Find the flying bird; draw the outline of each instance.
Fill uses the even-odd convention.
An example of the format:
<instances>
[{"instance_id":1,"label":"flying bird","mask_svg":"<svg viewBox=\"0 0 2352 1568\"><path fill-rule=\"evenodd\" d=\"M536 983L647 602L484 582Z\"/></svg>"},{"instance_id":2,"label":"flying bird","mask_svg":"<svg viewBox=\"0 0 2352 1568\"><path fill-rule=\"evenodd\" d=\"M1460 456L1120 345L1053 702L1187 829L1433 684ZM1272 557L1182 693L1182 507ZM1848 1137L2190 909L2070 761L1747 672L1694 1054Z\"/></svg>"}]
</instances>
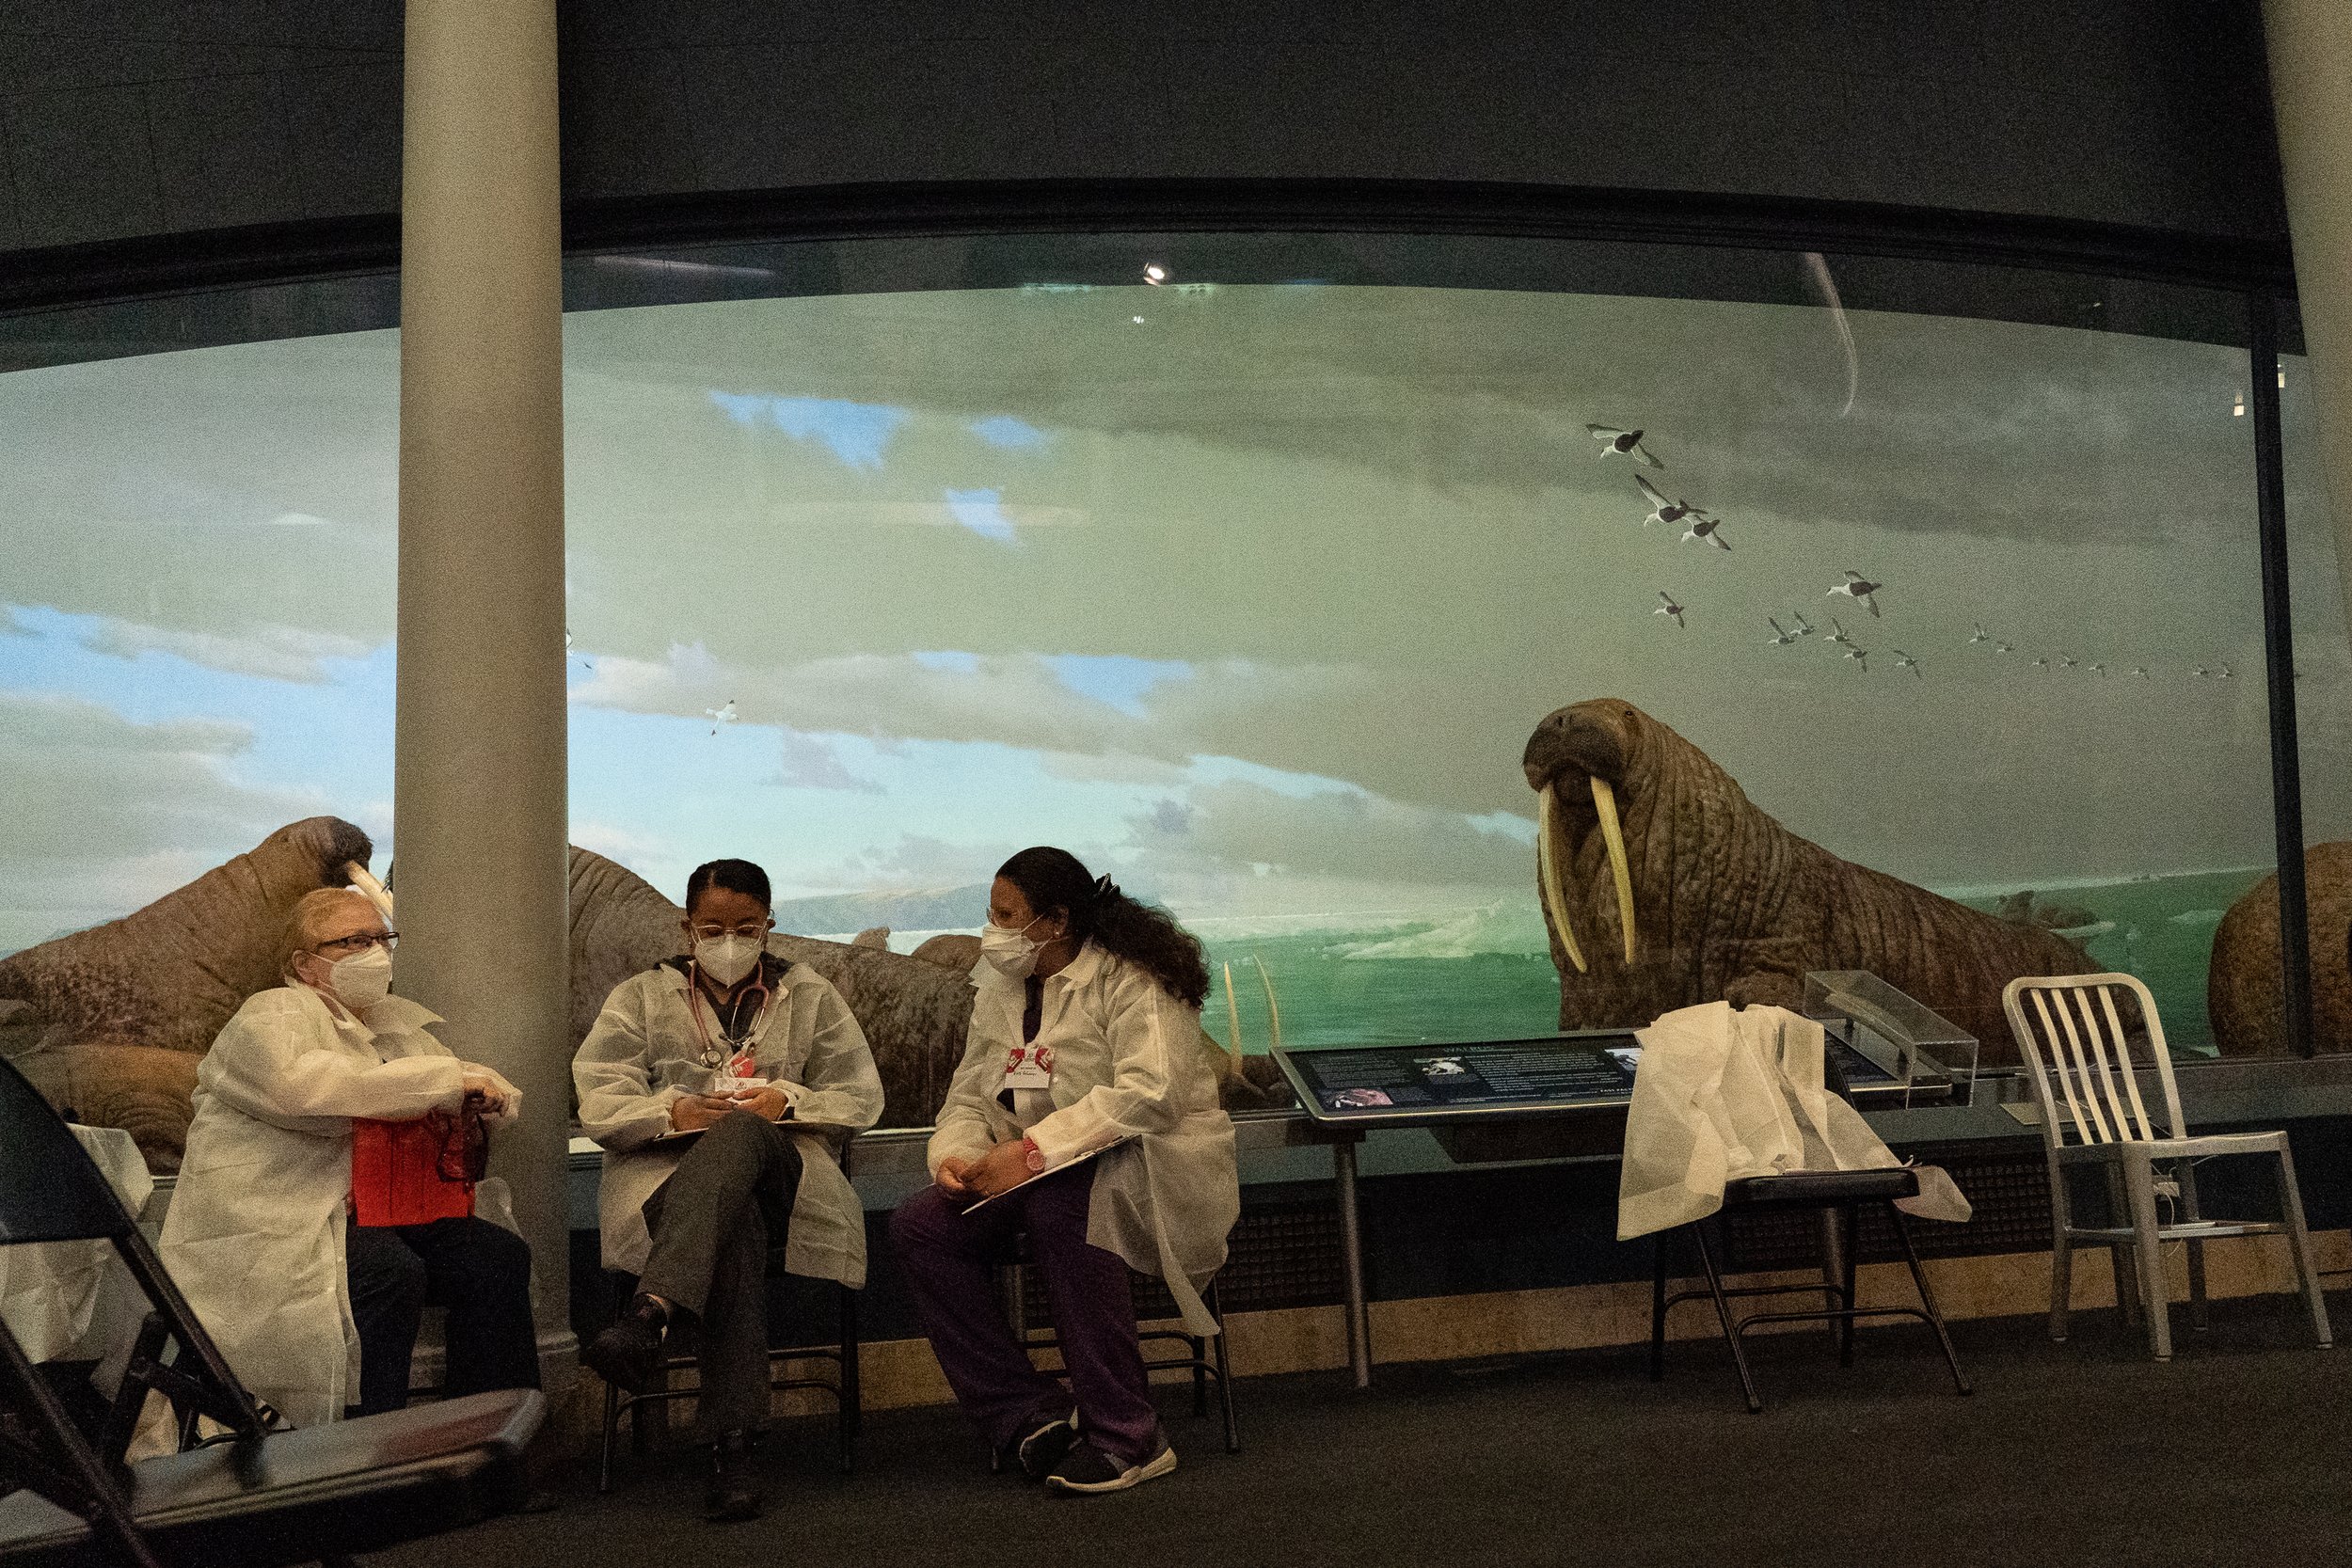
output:
<instances>
[{"instance_id":1,"label":"flying bird","mask_svg":"<svg viewBox=\"0 0 2352 1568\"><path fill-rule=\"evenodd\" d=\"M2210 669L2201 665L2194 670L2195 678L2205 679L2214 678L2214 672Z\"/></svg>"},{"instance_id":2,"label":"flying bird","mask_svg":"<svg viewBox=\"0 0 2352 1568\"><path fill-rule=\"evenodd\" d=\"M1924 677L1919 659L1899 649L1895 649L1894 653L1898 668L1909 669L1915 675Z\"/></svg>"},{"instance_id":3,"label":"flying bird","mask_svg":"<svg viewBox=\"0 0 2352 1568\"><path fill-rule=\"evenodd\" d=\"M2135 665L2132 670L2132 674L2144 680L2150 678L2148 669L2143 665Z\"/></svg>"},{"instance_id":4,"label":"flying bird","mask_svg":"<svg viewBox=\"0 0 2352 1568\"><path fill-rule=\"evenodd\" d=\"M2058 666L2062 669L2073 669L2078 667L2078 661L2070 656L2060 656Z\"/></svg>"},{"instance_id":5,"label":"flying bird","mask_svg":"<svg viewBox=\"0 0 2352 1568\"><path fill-rule=\"evenodd\" d=\"M1684 608L1663 590L1657 594L1662 602L1661 607L1651 612L1655 614L1671 617L1678 627L1688 629L1683 618Z\"/></svg>"},{"instance_id":6,"label":"flying bird","mask_svg":"<svg viewBox=\"0 0 2352 1568\"><path fill-rule=\"evenodd\" d=\"M1844 574L1847 581L1829 590L1827 594L1848 596L1867 605L1874 618L1881 616L1874 596L1876 592L1886 585L1883 582L1874 582L1866 578L1859 573L1849 569Z\"/></svg>"},{"instance_id":7,"label":"flying bird","mask_svg":"<svg viewBox=\"0 0 2352 1568\"><path fill-rule=\"evenodd\" d=\"M2046 672L2051 666L2051 661L2045 657L2040 657L2033 661L2034 667Z\"/></svg>"},{"instance_id":8,"label":"flying bird","mask_svg":"<svg viewBox=\"0 0 2352 1568\"><path fill-rule=\"evenodd\" d=\"M2218 673L2218 679L2228 680L2235 678L2233 671L2229 664L2225 663L2220 666Z\"/></svg>"},{"instance_id":9,"label":"flying bird","mask_svg":"<svg viewBox=\"0 0 2352 1568\"><path fill-rule=\"evenodd\" d=\"M1863 672L1867 674L1867 651L1857 646L1850 646L1843 657L1847 659L1857 662Z\"/></svg>"},{"instance_id":10,"label":"flying bird","mask_svg":"<svg viewBox=\"0 0 2352 1568\"><path fill-rule=\"evenodd\" d=\"M1985 642L1991 640L1979 622L1974 623L1974 634L1969 640L1970 645Z\"/></svg>"},{"instance_id":11,"label":"flying bird","mask_svg":"<svg viewBox=\"0 0 2352 1568\"><path fill-rule=\"evenodd\" d=\"M1652 506L1652 512L1643 519L1644 527L1655 522L1672 525L1688 516L1704 517L1710 515L1705 509L1695 507L1684 500L1671 500L1644 476L1636 474L1636 484Z\"/></svg>"},{"instance_id":12,"label":"flying bird","mask_svg":"<svg viewBox=\"0 0 2352 1568\"><path fill-rule=\"evenodd\" d=\"M1605 443L1600 455L1626 455L1650 467L1663 470L1663 464L1640 444L1644 432L1640 430L1624 430L1598 424L1587 424L1585 428L1594 438Z\"/></svg>"},{"instance_id":13,"label":"flying bird","mask_svg":"<svg viewBox=\"0 0 2352 1568\"><path fill-rule=\"evenodd\" d=\"M1800 639L1803 633L1788 631L1782 628L1776 619L1768 616L1768 622L1772 627L1775 635L1768 641L1766 645L1780 646L1789 645Z\"/></svg>"},{"instance_id":14,"label":"flying bird","mask_svg":"<svg viewBox=\"0 0 2352 1568\"><path fill-rule=\"evenodd\" d=\"M2104 678L2107 673L2106 666L2102 662L2094 661L2089 667L2091 673Z\"/></svg>"},{"instance_id":15,"label":"flying bird","mask_svg":"<svg viewBox=\"0 0 2352 1568\"><path fill-rule=\"evenodd\" d=\"M706 714L714 721L711 735L715 736L723 726L736 722L739 717L736 699L731 698L720 708L706 709Z\"/></svg>"},{"instance_id":16,"label":"flying bird","mask_svg":"<svg viewBox=\"0 0 2352 1568\"><path fill-rule=\"evenodd\" d=\"M1995 650L1997 654L2006 655L2012 653L2014 649L2013 644L2004 641L1995 642Z\"/></svg>"},{"instance_id":17,"label":"flying bird","mask_svg":"<svg viewBox=\"0 0 2352 1568\"><path fill-rule=\"evenodd\" d=\"M1704 540L1727 552L1731 547L1719 532L1720 519L1700 515L1693 515L1687 530L1681 536L1681 542L1690 542L1695 539Z\"/></svg>"},{"instance_id":18,"label":"flying bird","mask_svg":"<svg viewBox=\"0 0 2352 1568\"><path fill-rule=\"evenodd\" d=\"M1797 627L1797 636L1802 637L1810 637L1818 634L1817 629L1800 610L1792 613L1792 618Z\"/></svg>"},{"instance_id":19,"label":"flying bird","mask_svg":"<svg viewBox=\"0 0 2352 1568\"><path fill-rule=\"evenodd\" d=\"M1833 631L1830 641L1834 643L1850 648L1855 646L1836 618L1833 616L1831 619Z\"/></svg>"}]
</instances>

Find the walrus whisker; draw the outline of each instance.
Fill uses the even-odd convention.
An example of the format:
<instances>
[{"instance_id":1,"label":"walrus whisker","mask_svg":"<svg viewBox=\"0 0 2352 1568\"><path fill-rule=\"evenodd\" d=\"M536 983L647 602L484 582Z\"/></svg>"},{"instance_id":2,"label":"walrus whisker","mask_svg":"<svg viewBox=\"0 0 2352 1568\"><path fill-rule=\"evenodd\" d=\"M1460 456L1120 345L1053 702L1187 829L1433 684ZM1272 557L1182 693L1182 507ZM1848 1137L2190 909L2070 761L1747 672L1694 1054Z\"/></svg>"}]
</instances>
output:
<instances>
[{"instance_id":1,"label":"walrus whisker","mask_svg":"<svg viewBox=\"0 0 2352 1568\"><path fill-rule=\"evenodd\" d=\"M1590 789L1608 853L1620 917L1625 962L1629 969L1636 960L1637 943L1634 905L1629 867L1613 785L1597 774L1589 776Z\"/></svg>"},{"instance_id":2,"label":"walrus whisker","mask_svg":"<svg viewBox=\"0 0 2352 1568\"><path fill-rule=\"evenodd\" d=\"M1589 973L1589 968L1578 945L1568 918L1567 906L1553 842L1558 832L1558 794L1556 781L1538 793L1538 852L1539 892L1554 929L1566 955L1579 973Z\"/></svg>"}]
</instances>

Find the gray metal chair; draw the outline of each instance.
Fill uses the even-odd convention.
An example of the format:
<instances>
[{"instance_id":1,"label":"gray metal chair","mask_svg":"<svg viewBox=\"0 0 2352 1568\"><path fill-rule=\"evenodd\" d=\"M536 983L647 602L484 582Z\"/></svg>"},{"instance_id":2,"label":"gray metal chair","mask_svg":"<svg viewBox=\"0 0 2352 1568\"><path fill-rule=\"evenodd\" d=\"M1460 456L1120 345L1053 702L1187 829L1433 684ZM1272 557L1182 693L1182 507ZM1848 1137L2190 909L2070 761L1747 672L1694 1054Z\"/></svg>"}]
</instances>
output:
<instances>
[{"instance_id":1,"label":"gray metal chair","mask_svg":"<svg viewBox=\"0 0 2352 1568\"><path fill-rule=\"evenodd\" d=\"M2204 1243L2224 1237L2285 1234L2319 1346L2332 1344L2330 1323L2307 1232L2286 1133L2282 1131L2189 1135L2154 999L2141 981L2127 974L2015 978L2003 990L2004 1012L2026 1060L2042 1119L2053 1211L2054 1243L2050 1331L2054 1341L2067 1338L2073 1247L2082 1243L2113 1248L2119 1302L2130 1319L2136 1294L2144 1306L2151 1352L2159 1362L2171 1357L2169 1291L2160 1248L2166 1241L2186 1243L2191 1303L2198 1326L2203 1326L2205 1304ZM2201 1212L2194 1166L2205 1158L2260 1154L2273 1158L2281 1218L2276 1222L2209 1220ZM2076 1222L2068 1177L2085 1166L2105 1169L2110 1193L2109 1224L2094 1226ZM2162 1094L2162 1129L2150 1117L2139 1079L2152 1070ZM2116 1001L2120 991L2136 1003L2139 1027L2129 1029ZM2159 1197L2176 1201L2178 1216L2169 1225L2159 1217ZM2137 1270L2122 1266L2128 1251Z\"/></svg>"}]
</instances>

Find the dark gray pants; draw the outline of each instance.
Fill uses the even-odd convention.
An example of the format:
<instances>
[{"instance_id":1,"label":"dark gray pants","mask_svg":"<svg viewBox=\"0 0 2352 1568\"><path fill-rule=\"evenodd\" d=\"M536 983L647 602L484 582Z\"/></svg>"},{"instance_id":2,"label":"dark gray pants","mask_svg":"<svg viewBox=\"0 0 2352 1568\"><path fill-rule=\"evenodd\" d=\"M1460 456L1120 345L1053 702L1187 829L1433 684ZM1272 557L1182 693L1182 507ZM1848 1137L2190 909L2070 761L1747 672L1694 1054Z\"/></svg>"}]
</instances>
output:
<instances>
[{"instance_id":1,"label":"dark gray pants","mask_svg":"<svg viewBox=\"0 0 2352 1568\"><path fill-rule=\"evenodd\" d=\"M748 1112L735 1111L722 1118L691 1146L671 1176L643 1205L653 1244L638 1286L693 1317L699 1375L698 1426L708 1436L764 1426L770 1406L766 1280L771 1249L784 1246L802 1170L801 1151L784 1128Z\"/></svg>"},{"instance_id":2,"label":"dark gray pants","mask_svg":"<svg viewBox=\"0 0 2352 1568\"><path fill-rule=\"evenodd\" d=\"M345 1241L347 1279L354 1321L362 1346L359 1397L347 1413L373 1416L406 1405L414 1345L423 1307L429 1303L447 1307L445 1390L451 1398L494 1389L540 1386L536 1338L529 1298L531 1250L519 1237L476 1216L397 1227L348 1227Z\"/></svg>"}]
</instances>

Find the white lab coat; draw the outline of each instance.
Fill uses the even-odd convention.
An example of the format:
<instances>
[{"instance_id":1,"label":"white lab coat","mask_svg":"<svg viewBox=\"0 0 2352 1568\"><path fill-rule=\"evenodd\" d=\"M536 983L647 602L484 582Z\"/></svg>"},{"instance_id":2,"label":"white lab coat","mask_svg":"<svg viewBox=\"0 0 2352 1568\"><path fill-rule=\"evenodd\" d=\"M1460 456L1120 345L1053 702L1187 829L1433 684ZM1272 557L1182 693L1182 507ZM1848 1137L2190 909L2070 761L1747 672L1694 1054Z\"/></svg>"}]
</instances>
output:
<instances>
[{"instance_id":1,"label":"white lab coat","mask_svg":"<svg viewBox=\"0 0 2352 1568\"><path fill-rule=\"evenodd\" d=\"M648 1147L670 1127L670 1106L681 1096L706 1091L723 1069L706 1068L696 1013L709 1040L720 1041L719 1024L709 1003L680 969L666 963L625 980L614 989L574 1058L581 1130L606 1149L599 1191L601 1250L606 1268L640 1274L652 1244L642 1206L669 1177L688 1146ZM785 1125L803 1155L803 1169L787 1237L785 1266L792 1274L862 1287L867 1267L863 1207L837 1162L848 1141L878 1121L884 1097L863 1031L837 990L805 963L784 966L771 956L762 959L774 997L750 1036L757 1075L786 1091L793 1109Z\"/></svg>"},{"instance_id":2,"label":"white lab coat","mask_svg":"<svg viewBox=\"0 0 2352 1568\"><path fill-rule=\"evenodd\" d=\"M520 1095L494 1071L457 1059L425 1029L439 1018L413 1002L390 996L355 1019L308 986L294 984L250 996L222 1030L199 1068L184 1156L159 1243L164 1263L243 1383L297 1427L337 1420L358 1388L360 1346L349 1302L345 1257L353 1118L405 1120L460 1107L466 1073L480 1073L501 1085L510 1117L519 1113Z\"/></svg>"},{"instance_id":3,"label":"white lab coat","mask_svg":"<svg viewBox=\"0 0 2352 1568\"><path fill-rule=\"evenodd\" d=\"M1621 1241L1698 1220L1720 1210L1728 1180L1798 1171L1879 1168L1902 1164L1851 1105L1824 1087L1825 1033L1820 1023L1777 1006L1752 1006L1740 1012L1721 1001L1669 1012L1637 1034L1642 1049L1624 1141L1618 1234ZM1952 1221L1966 1221L1971 1207L1941 1168L1919 1165L1920 1195L1899 1202L1906 1212Z\"/></svg>"},{"instance_id":4,"label":"white lab coat","mask_svg":"<svg viewBox=\"0 0 2352 1568\"><path fill-rule=\"evenodd\" d=\"M1228 1235L1240 1212L1233 1127L1218 1102L1218 1076L1195 1009L1176 1001L1143 969L1088 942L1069 964L1041 982L1041 1023L1035 1043L1053 1052L1052 1112L1026 1129L1051 1166L1133 1132L1140 1141L1101 1156L1092 1189L1087 1240L1165 1282L1192 1333L1205 1336L1217 1330L1199 1295L1226 1258ZM1008 1053L1021 1043L1025 985L1005 977L984 959L972 972L976 996L967 1044L926 1153L932 1175L949 1156L972 1161L1022 1131L998 1099Z\"/></svg>"}]
</instances>

